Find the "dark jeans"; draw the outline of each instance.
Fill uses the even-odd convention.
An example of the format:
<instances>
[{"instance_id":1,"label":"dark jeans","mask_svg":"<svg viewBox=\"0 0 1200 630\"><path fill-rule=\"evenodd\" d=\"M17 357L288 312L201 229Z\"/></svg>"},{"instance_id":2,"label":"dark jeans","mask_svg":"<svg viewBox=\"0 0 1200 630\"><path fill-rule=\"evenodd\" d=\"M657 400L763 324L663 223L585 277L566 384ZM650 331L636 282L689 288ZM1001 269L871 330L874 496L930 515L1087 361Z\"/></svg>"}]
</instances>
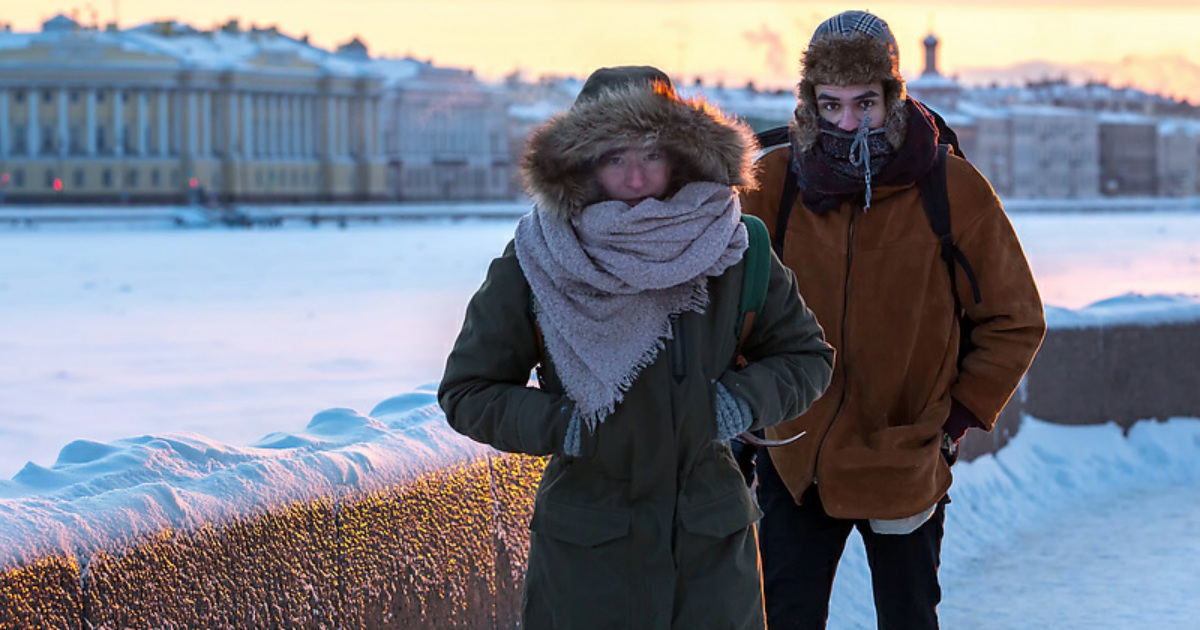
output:
<instances>
[{"instance_id":1,"label":"dark jeans","mask_svg":"<svg viewBox=\"0 0 1200 630\"><path fill-rule=\"evenodd\" d=\"M805 492L802 505L797 506L776 471L767 453L760 451L757 464L759 504L765 514L758 527L764 576L765 604L769 629L824 629L828 618L829 600L838 563L852 528L857 528L863 539L871 574L878 629L883 630L921 630L938 628L936 608L941 598L938 573L946 501L939 503L932 517L914 532L904 535L875 534L866 520L846 520L830 517L825 513L815 484Z\"/></svg>"}]
</instances>

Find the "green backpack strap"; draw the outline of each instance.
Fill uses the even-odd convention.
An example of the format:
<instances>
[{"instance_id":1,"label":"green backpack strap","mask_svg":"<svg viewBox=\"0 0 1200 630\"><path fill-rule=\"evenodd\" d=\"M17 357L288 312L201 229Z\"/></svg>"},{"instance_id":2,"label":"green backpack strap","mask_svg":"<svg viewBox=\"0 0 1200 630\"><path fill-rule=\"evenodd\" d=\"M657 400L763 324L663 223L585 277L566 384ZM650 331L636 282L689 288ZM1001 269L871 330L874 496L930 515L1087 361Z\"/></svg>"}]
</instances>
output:
<instances>
[{"instance_id":1,"label":"green backpack strap","mask_svg":"<svg viewBox=\"0 0 1200 630\"><path fill-rule=\"evenodd\" d=\"M743 214L741 218L747 229L749 240L749 246L744 256L745 264L738 322L738 364L743 366L746 362L742 350L752 329L756 315L760 312L765 304L770 277L771 257L770 235L764 222L757 217Z\"/></svg>"}]
</instances>

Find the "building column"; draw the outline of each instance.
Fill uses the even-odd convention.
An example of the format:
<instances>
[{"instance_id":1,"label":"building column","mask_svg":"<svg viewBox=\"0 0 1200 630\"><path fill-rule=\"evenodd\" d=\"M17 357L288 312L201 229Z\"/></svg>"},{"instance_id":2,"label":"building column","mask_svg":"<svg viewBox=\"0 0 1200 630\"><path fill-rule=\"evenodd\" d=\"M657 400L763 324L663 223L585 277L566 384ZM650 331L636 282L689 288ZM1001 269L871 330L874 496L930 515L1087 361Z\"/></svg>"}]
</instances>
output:
<instances>
[{"instance_id":1,"label":"building column","mask_svg":"<svg viewBox=\"0 0 1200 630\"><path fill-rule=\"evenodd\" d=\"M368 136L369 155L372 160L377 160L382 153L381 149L382 137L381 131L382 127L381 120L381 97L374 97L369 101L368 116L369 126L370 132Z\"/></svg>"},{"instance_id":2,"label":"building column","mask_svg":"<svg viewBox=\"0 0 1200 630\"><path fill-rule=\"evenodd\" d=\"M0 87L0 159L7 158L9 154L10 136L10 123L9 112L8 89Z\"/></svg>"},{"instance_id":3,"label":"building column","mask_svg":"<svg viewBox=\"0 0 1200 630\"><path fill-rule=\"evenodd\" d=\"M243 114L242 119L242 151L246 160L255 158L254 132L253 119L253 96L250 92L241 93L241 101Z\"/></svg>"},{"instance_id":4,"label":"building column","mask_svg":"<svg viewBox=\"0 0 1200 630\"><path fill-rule=\"evenodd\" d=\"M305 114L304 143L304 153L306 157L310 159L316 154L315 143L315 132L317 123L315 113L315 97L309 96L304 99L303 103Z\"/></svg>"},{"instance_id":5,"label":"building column","mask_svg":"<svg viewBox=\"0 0 1200 630\"><path fill-rule=\"evenodd\" d=\"M271 106L272 122L271 126L272 134L272 154L277 159L282 159L283 155L284 136L284 120L283 99L282 95L276 94L271 97Z\"/></svg>"},{"instance_id":6,"label":"building column","mask_svg":"<svg viewBox=\"0 0 1200 630\"><path fill-rule=\"evenodd\" d=\"M212 150L213 123L212 98L212 92L209 90L205 90L199 95L200 107L200 116L199 120L203 125L199 149L200 155L206 158L211 156Z\"/></svg>"},{"instance_id":7,"label":"building column","mask_svg":"<svg viewBox=\"0 0 1200 630\"><path fill-rule=\"evenodd\" d=\"M96 113L96 88L90 86L86 91L85 99L86 103L86 124L85 139L86 155L91 156L96 156L96 132L97 128Z\"/></svg>"},{"instance_id":8,"label":"building column","mask_svg":"<svg viewBox=\"0 0 1200 630\"><path fill-rule=\"evenodd\" d=\"M59 87L57 126L57 133L58 141L57 154L61 157L66 157L69 144L68 109L68 90L66 86Z\"/></svg>"},{"instance_id":9,"label":"building column","mask_svg":"<svg viewBox=\"0 0 1200 630\"><path fill-rule=\"evenodd\" d=\"M289 97L290 113L291 126L290 124L291 149L290 153L293 159L299 158L302 154L303 150L302 145L303 121L301 113L301 97L294 95Z\"/></svg>"},{"instance_id":10,"label":"building column","mask_svg":"<svg viewBox=\"0 0 1200 630\"><path fill-rule=\"evenodd\" d=\"M168 101L169 95L168 90L160 88L157 92L157 119L158 135L157 140L159 156L167 156L169 152L169 129L168 125L169 119Z\"/></svg>"},{"instance_id":11,"label":"building column","mask_svg":"<svg viewBox=\"0 0 1200 630\"><path fill-rule=\"evenodd\" d=\"M267 117L266 94L259 94L254 97L255 124L256 152L261 159L266 159L269 155L270 147L268 142L269 128Z\"/></svg>"},{"instance_id":12,"label":"building column","mask_svg":"<svg viewBox=\"0 0 1200 630\"><path fill-rule=\"evenodd\" d=\"M293 139L291 132L292 128L291 107L291 95L281 95L279 98L280 128L280 150L281 156L285 159L291 159Z\"/></svg>"},{"instance_id":13,"label":"building column","mask_svg":"<svg viewBox=\"0 0 1200 630\"><path fill-rule=\"evenodd\" d=\"M147 113L148 103L147 99L148 95L146 89L137 89L137 96L136 123L136 152L139 157L145 157L148 153L148 134Z\"/></svg>"},{"instance_id":14,"label":"building column","mask_svg":"<svg viewBox=\"0 0 1200 630\"><path fill-rule=\"evenodd\" d=\"M113 144L115 156L122 156L124 152L123 131L124 133L123 108L123 98L124 90L118 87L113 90Z\"/></svg>"},{"instance_id":15,"label":"building column","mask_svg":"<svg viewBox=\"0 0 1200 630\"><path fill-rule=\"evenodd\" d=\"M342 127L341 142L337 152L343 159L349 156L350 152L350 96L341 97L342 105L338 112L338 124Z\"/></svg>"},{"instance_id":16,"label":"building column","mask_svg":"<svg viewBox=\"0 0 1200 630\"><path fill-rule=\"evenodd\" d=\"M323 148L324 157L328 160L332 160L335 155L337 108L337 97L333 95L328 95L325 100L326 122L326 136Z\"/></svg>"},{"instance_id":17,"label":"building column","mask_svg":"<svg viewBox=\"0 0 1200 630\"><path fill-rule=\"evenodd\" d=\"M231 89L225 93L226 98L225 105L226 119L224 128L222 131L226 140L224 144L225 158L230 159L240 156L238 145L238 137L240 128L238 122L238 94Z\"/></svg>"},{"instance_id":18,"label":"building column","mask_svg":"<svg viewBox=\"0 0 1200 630\"><path fill-rule=\"evenodd\" d=\"M41 89L30 89L27 95L26 102L28 110L28 126L26 132L27 138L28 154L32 157L36 157L40 152L40 133L39 110L41 95Z\"/></svg>"},{"instance_id":19,"label":"building column","mask_svg":"<svg viewBox=\"0 0 1200 630\"><path fill-rule=\"evenodd\" d=\"M187 147L186 154L193 157L196 155L198 147L199 133L198 95L196 90L189 90L187 93Z\"/></svg>"}]
</instances>

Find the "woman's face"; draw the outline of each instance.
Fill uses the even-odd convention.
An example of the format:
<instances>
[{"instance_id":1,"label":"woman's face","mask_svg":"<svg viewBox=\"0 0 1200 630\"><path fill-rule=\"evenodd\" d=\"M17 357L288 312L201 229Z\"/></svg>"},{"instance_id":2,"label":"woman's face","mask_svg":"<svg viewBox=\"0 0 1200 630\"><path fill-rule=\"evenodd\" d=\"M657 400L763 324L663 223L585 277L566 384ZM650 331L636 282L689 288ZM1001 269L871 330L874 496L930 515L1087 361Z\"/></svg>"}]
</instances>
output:
<instances>
[{"instance_id":1,"label":"woman's face","mask_svg":"<svg viewBox=\"0 0 1200 630\"><path fill-rule=\"evenodd\" d=\"M667 156L661 149L653 148L633 148L614 151L602 158L597 169L599 182L608 199L621 201L633 207L647 198L662 198L666 193L670 185L671 169Z\"/></svg>"}]
</instances>

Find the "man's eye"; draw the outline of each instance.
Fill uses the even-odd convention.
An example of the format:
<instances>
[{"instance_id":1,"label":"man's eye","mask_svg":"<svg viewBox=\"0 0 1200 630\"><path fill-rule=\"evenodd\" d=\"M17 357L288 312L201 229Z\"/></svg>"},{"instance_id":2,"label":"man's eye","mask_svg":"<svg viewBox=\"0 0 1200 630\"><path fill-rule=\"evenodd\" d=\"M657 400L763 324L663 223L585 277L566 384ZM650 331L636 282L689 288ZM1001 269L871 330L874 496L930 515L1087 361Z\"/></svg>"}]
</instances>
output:
<instances>
[{"instance_id":1,"label":"man's eye","mask_svg":"<svg viewBox=\"0 0 1200 630\"><path fill-rule=\"evenodd\" d=\"M875 102L871 100L861 101L861 108L864 110L869 110L874 106Z\"/></svg>"},{"instance_id":2,"label":"man's eye","mask_svg":"<svg viewBox=\"0 0 1200 630\"><path fill-rule=\"evenodd\" d=\"M657 161L661 159L661 154L658 152L650 152L646 154L645 159L648 161Z\"/></svg>"}]
</instances>

